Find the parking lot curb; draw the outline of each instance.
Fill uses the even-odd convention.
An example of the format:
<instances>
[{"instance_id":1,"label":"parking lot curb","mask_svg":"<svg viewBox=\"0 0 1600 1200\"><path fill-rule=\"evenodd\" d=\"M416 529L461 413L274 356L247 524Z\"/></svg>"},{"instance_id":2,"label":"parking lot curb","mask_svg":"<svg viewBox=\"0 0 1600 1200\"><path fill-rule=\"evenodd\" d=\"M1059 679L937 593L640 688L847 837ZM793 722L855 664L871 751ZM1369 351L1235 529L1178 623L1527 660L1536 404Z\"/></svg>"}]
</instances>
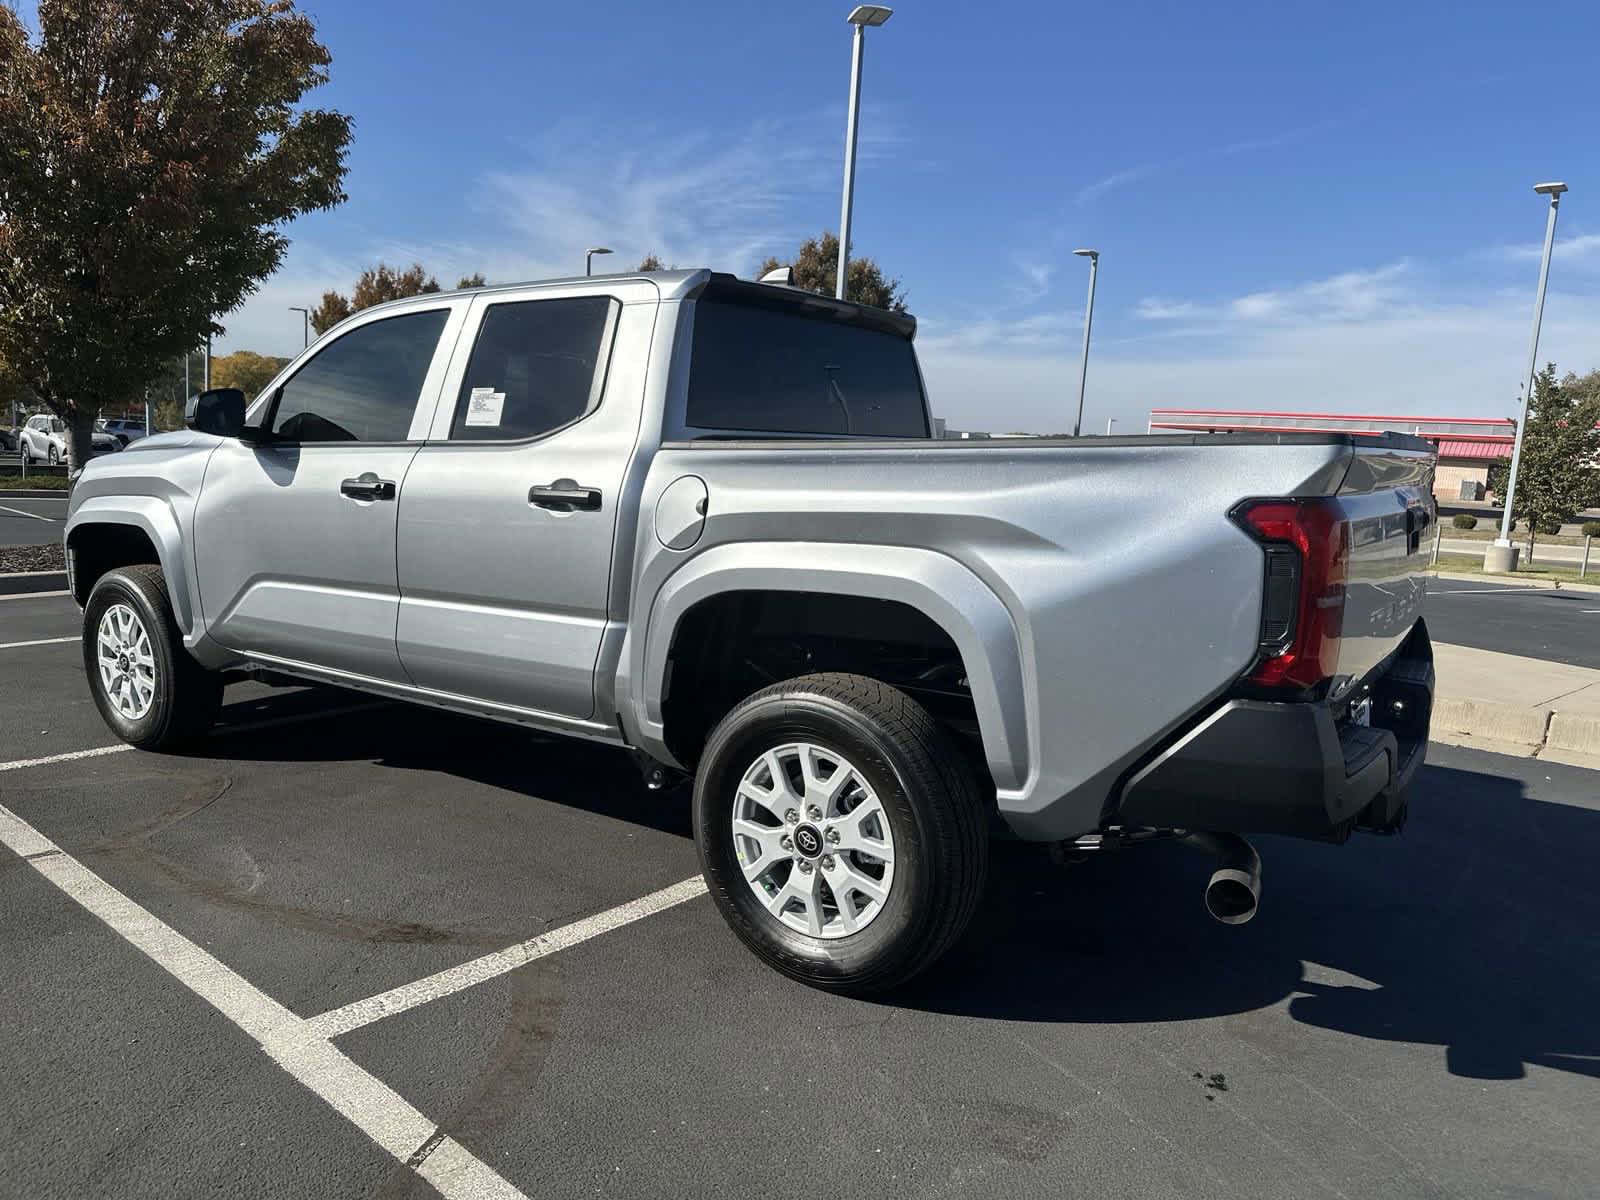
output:
<instances>
[{"instance_id":1,"label":"parking lot curb","mask_svg":"<svg viewBox=\"0 0 1600 1200\"><path fill-rule=\"evenodd\" d=\"M0 596L64 591L67 587L67 576L65 571L0 573Z\"/></svg>"},{"instance_id":2,"label":"parking lot curb","mask_svg":"<svg viewBox=\"0 0 1600 1200\"><path fill-rule=\"evenodd\" d=\"M1564 713L1548 708L1529 708L1491 701L1445 698L1434 700L1430 740L1440 743L1486 749L1501 753L1540 758L1586 767L1600 768L1600 718Z\"/></svg>"}]
</instances>

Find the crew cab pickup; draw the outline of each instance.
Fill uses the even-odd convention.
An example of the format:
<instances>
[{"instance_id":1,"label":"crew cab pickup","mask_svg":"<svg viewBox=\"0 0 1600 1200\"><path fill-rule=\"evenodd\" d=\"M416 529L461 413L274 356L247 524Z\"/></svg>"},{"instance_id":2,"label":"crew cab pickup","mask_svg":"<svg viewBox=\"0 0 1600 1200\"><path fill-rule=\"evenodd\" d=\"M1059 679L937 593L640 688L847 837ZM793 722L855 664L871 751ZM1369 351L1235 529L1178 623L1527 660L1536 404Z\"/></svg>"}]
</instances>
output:
<instances>
[{"instance_id":1,"label":"crew cab pickup","mask_svg":"<svg viewBox=\"0 0 1600 1200\"><path fill-rule=\"evenodd\" d=\"M908 316L700 269L567 280L418 296L360 311L303 351L252 403L226 388L195 397L187 431L146 438L85 467L73 490L65 537L90 686L104 719L123 740L152 749L204 734L227 684L246 675L316 681L611 744L638 755L653 785L693 777L693 825L710 893L737 934L772 967L824 988L867 992L904 981L948 948L975 909L996 833L1050 844L1067 855L1176 837L1218 856L1205 902L1219 920L1248 920L1259 898L1260 860L1241 835L1262 832L1339 841L1355 831L1398 832L1427 737L1434 671L1421 609L1435 457L1422 440L1310 433L936 440Z\"/></svg>"}]
</instances>

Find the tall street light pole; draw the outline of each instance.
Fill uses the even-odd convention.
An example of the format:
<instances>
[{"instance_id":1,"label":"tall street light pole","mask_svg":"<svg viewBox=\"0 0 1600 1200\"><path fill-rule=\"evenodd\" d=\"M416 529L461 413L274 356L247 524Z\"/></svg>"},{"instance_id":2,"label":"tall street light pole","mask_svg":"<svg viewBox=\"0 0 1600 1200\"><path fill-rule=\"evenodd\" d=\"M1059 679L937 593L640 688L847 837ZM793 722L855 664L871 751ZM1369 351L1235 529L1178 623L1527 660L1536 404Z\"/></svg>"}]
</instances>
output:
<instances>
[{"instance_id":1,"label":"tall street light pole","mask_svg":"<svg viewBox=\"0 0 1600 1200\"><path fill-rule=\"evenodd\" d=\"M1087 365L1088 361L1097 276L1099 252L1095 249L1081 248L1074 251L1074 255L1089 258L1090 268L1081 360L1077 414L1073 429L1073 437L1080 436L1085 397Z\"/></svg>"},{"instance_id":2,"label":"tall street light pole","mask_svg":"<svg viewBox=\"0 0 1600 1200\"><path fill-rule=\"evenodd\" d=\"M1535 193L1549 196L1547 225L1536 297L1521 415L1516 431L1499 536L1485 554L1485 570L1492 572L1516 571L1519 553L1510 540L1513 519L1513 506L1520 458L1531 409L1534 376L1537 368L1538 345L1560 198L1569 189L1562 181L1535 184Z\"/></svg>"},{"instance_id":3,"label":"tall street light pole","mask_svg":"<svg viewBox=\"0 0 1600 1200\"><path fill-rule=\"evenodd\" d=\"M861 80L865 28L883 25L892 15L892 9L874 5L860 5L853 9L846 20L854 26L849 104L848 109L836 284L836 299L847 299L847 275L850 243Z\"/></svg>"},{"instance_id":4,"label":"tall street light pole","mask_svg":"<svg viewBox=\"0 0 1600 1200\"><path fill-rule=\"evenodd\" d=\"M595 255L601 255L610 254L613 252L610 248L602 247L593 247L586 250L586 268L585 273L586 277L592 275L592 260Z\"/></svg>"},{"instance_id":5,"label":"tall street light pole","mask_svg":"<svg viewBox=\"0 0 1600 1200\"><path fill-rule=\"evenodd\" d=\"M310 311L308 307L293 306L289 306L289 310L298 312L303 315L303 346L309 347L309 323Z\"/></svg>"}]
</instances>

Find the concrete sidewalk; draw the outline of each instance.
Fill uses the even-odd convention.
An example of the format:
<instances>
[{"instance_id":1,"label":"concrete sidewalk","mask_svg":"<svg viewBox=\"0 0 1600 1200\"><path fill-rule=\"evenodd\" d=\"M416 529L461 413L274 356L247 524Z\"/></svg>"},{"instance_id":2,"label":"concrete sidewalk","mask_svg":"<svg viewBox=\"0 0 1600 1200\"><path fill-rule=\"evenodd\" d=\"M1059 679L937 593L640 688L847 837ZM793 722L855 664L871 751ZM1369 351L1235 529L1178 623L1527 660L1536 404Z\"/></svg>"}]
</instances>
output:
<instances>
[{"instance_id":1,"label":"concrete sidewalk","mask_svg":"<svg viewBox=\"0 0 1600 1200\"><path fill-rule=\"evenodd\" d=\"M1600 670L1449 644L1434 644L1437 688L1430 737L1434 741L1561 762L1600 769Z\"/></svg>"}]
</instances>

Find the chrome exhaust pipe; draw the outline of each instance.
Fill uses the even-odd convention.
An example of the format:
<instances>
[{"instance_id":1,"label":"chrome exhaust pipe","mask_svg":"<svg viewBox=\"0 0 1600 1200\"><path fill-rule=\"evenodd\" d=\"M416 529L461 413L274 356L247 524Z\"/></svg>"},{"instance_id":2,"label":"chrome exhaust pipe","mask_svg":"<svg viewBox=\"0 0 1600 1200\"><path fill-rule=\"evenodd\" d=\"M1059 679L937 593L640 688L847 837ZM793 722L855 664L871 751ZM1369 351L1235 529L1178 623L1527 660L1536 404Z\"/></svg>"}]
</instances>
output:
<instances>
[{"instance_id":1,"label":"chrome exhaust pipe","mask_svg":"<svg viewBox=\"0 0 1600 1200\"><path fill-rule=\"evenodd\" d=\"M1189 832L1181 838L1185 843L1210 853L1216 858L1216 867L1205 888L1204 901L1208 912L1216 921L1231 925L1241 925L1253 919L1259 905L1261 882L1261 863L1259 855L1249 842L1234 834L1206 832Z\"/></svg>"}]
</instances>

